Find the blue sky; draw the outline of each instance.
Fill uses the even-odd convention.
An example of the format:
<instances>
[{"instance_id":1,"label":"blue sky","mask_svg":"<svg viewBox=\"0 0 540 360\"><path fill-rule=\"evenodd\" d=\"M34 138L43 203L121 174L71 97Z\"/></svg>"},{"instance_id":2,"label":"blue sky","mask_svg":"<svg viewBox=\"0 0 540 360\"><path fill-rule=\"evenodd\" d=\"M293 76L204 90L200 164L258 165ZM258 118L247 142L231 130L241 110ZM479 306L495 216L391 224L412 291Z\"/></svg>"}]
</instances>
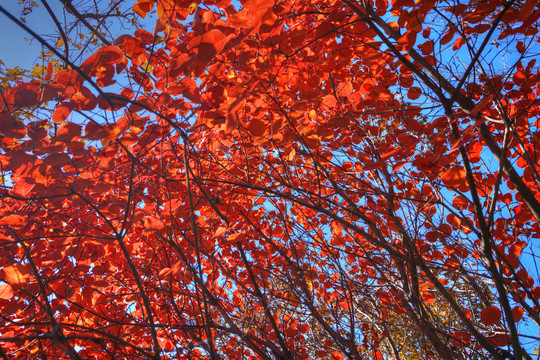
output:
<instances>
[{"instance_id":1,"label":"blue sky","mask_svg":"<svg viewBox=\"0 0 540 360\"><path fill-rule=\"evenodd\" d=\"M24 40L32 37L28 34L15 23L4 15L0 13L0 51L0 58L8 68L13 68L17 66L22 69L31 69L36 63L42 49L41 44L36 40ZM49 13L40 1L36 1L37 7L31 7L31 12L25 16L26 25L35 32L40 35L51 44L55 44L59 38L57 28ZM60 1L55 0L47 1L61 24L71 24L74 20L74 16L68 13L64 8ZM16 17L20 19L24 6L17 0L0 0L0 5ZM113 39L123 33L131 33L135 30L129 29L130 24L126 22L123 24L128 27L123 29L121 25L112 26L109 21L104 29L109 32ZM86 28L82 28L81 33L85 35L90 34ZM77 33L75 29L69 34L72 36ZM70 47L75 53L81 53L71 46ZM127 1L127 7L131 8L131 2Z\"/></svg>"},{"instance_id":2,"label":"blue sky","mask_svg":"<svg viewBox=\"0 0 540 360\"><path fill-rule=\"evenodd\" d=\"M39 55L42 46L36 40L30 41L24 40L31 37L16 24L2 14L0 14L0 50L0 58L8 68L18 67L24 69L31 69ZM40 34L53 34L55 30L55 25L44 8L41 6L36 8L32 8L32 12L26 18L26 24L33 30ZM0 5L16 17L20 17L23 7L18 0L6 0ZM53 2L50 3L53 9L61 15L63 9Z\"/></svg>"}]
</instances>

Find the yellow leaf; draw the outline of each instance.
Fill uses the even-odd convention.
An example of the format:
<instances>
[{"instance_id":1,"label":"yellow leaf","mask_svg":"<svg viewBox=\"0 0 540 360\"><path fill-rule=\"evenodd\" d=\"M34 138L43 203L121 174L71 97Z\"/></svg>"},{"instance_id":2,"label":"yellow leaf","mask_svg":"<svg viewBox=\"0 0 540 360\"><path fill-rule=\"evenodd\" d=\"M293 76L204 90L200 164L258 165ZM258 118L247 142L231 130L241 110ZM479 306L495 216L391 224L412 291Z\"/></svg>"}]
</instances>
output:
<instances>
[{"instance_id":1,"label":"yellow leaf","mask_svg":"<svg viewBox=\"0 0 540 360\"><path fill-rule=\"evenodd\" d=\"M189 5L188 10L190 15L192 15L195 11L197 8L198 4L195 2L193 2Z\"/></svg>"}]
</instances>

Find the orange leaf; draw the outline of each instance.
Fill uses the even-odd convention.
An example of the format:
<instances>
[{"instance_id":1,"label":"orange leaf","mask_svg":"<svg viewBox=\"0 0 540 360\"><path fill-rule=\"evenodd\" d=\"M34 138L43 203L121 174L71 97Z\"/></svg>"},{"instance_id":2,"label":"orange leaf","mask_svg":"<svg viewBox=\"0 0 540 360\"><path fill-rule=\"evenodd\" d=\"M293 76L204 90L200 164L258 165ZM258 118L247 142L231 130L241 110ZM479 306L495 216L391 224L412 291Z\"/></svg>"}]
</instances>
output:
<instances>
[{"instance_id":1,"label":"orange leaf","mask_svg":"<svg viewBox=\"0 0 540 360\"><path fill-rule=\"evenodd\" d=\"M397 148L399 149L394 149L385 153L386 154L381 155L381 160L384 161L401 153L404 151L404 148Z\"/></svg>"},{"instance_id":2,"label":"orange leaf","mask_svg":"<svg viewBox=\"0 0 540 360\"><path fill-rule=\"evenodd\" d=\"M458 50L460 49L462 45L466 43L467 39L462 37L459 37L455 42L453 46L453 51Z\"/></svg>"},{"instance_id":3,"label":"orange leaf","mask_svg":"<svg viewBox=\"0 0 540 360\"><path fill-rule=\"evenodd\" d=\"M24 225L27 221L27 216L13 215L9 215L2 217L0 220L0 225L19 226Z\"/></svg>"},{"instance_id":4,"label":"orange leaf","mask_svg":"<svg viewBox=\"0 0 540 360\"><path fill-rule=\"evenodd\" d=\"M53 74L53 70L54 70L52 62L49 62L46 68L46 73L44 77L44 81L48 81L51 80Z\"/></svg>"},{"instance_id":5,"label":"orange leaf","mask_svg":"<svg viewBox=\"0 0 540 360\"><path fill-rule=\"evenodd\" d=\"M425 291L424 293L423 291L422 297L426 304L431 304L435 302L435 297L431 292L427 291Z\"/></svg>"},{"instance_id":6,"label":"orange leaf","mask_svg":"<svg viewBox=\"0 0 540 360\"><path fill-rule=\"evenodd\" d=\"M230 243L238 243L244 240L246 236L244 233L239 233L241 232L230 235L227 239L227 242Z\"/></svg>"},{"instance_id":7,"label":"orange leaf","mask_svg":"<svg viewBox=\"0 0 540 360\"><path fill-rule=\"evenodd\" d=\"M337 90L338 95L344 97L348 97L353 91L353 87L350 81L348 81L339 84Z\"/></svg>"},{"instance_id":8,"label":"orange leaf","mask_svg":"<svg viewBox=\"0 0 540 360\"><path fill-rule=\"evenodd\" d=\"M323 99L322 101L323 105L327 107L328 109L332 109L336 106L337 102L336 98L332 95L326 95Z\"/></svg>"},{"instance_id":9,"label":"orange leaf","mask_svg":"<svg viewBox=\"0 0 540 360\"><path fill-rule=\"evenodd\" d=\"M234 28L246 28L245 33L247 35L258 32L262 24L272 25L275 20L274 18L272 8L274 4L274 0L248 0L242 2L244 8L240 11L232 14L228 14L228 21Z\"/></svg>"},{"instance_id":10,"label":"orange leaf","mask_svg":"<svg viewBox=\"0 0 540 360\"><path fill-rule=\"evenodd\" d=\"M3 270L7 281L11 286L15 287L19 287L26 284L30 279L29 266L20 264L19 263L6 267Z\"/></svg>"},{"instance_id":11,"label":"orange leaf","mask_svg":"<svg viewBox=\"0 0 540 360\"><path fill-rule=\"evenodd\" d=\"M491 326L496 324L500 321L502 316L501 312L498 307L494 306L489 306L482 310L480 315L481 317L481 321L486 325Z\"/></svg>"},{"instance_id":12,"label":"orange leaf","mask_svg":"<svg viewBox=\"0 0 540 360\"><path fill-rule=\"evenodd\" d=\"M104 65L111 64L115 64L121 62L124 58L124 54L120 48L114 45L110 45L99 49L91 56L82 63L80 67L85 69L89 67L93 67L97 68Z\"/></svg>"},{"instance_id":13,"label":"orange leaf","mask_svg":"<svg viewBox=\"0 0 540 360\"><path fill-rule=\"evenodd\" d=\"M58 105L53 114L52 117L53 122L57 123L61 123L65 121L69 116L71 114L72 106L71 104L63 104L65 103Z\"/></svg>"},{"instance_id":14,"label":"orange leaf","mask_svg":"<svg viewBox=\"0 0 540 360\"><path fill-rule=\"evenodd\" d=\"M12 296L13 298L13 289L11 285L7 283L0 285L0 299L10 299Z\"/></svg>"},{"instance_id":15,"label":"orange leaf","mask_svg":"<svg viewBox=\"0 0 540 360\"><path fill-rule=\"evenodd\" d=\"M138 0L136 4L132 6L133 11L143 18L145 18L147 13L151 11L153 7L153 1L151 0Z\"/></svg>"},{"instance_id":16,"label":"orange leaf","mask_svg":"<svg viewBox=\"0 0 540 360\"><path fill-rule=\"evenodd\" d=\"M441 174L441 178L445 185L449 186L450 187L458 187L463 184L466 179L466 174L465 170L461 167L455 167L448 170Z\"/></svg>"},{"instance_id":17,"label":"orange leaf","mask_svg":"<svg viewBox=\"0 0 540 360\"><path fill-rule=\"evenodd\" d=\"M214 233L212 236L213 240L214 239L222 235L226 232L227 228L225 227L219 227Z\"/></svg>"}]
</instances>

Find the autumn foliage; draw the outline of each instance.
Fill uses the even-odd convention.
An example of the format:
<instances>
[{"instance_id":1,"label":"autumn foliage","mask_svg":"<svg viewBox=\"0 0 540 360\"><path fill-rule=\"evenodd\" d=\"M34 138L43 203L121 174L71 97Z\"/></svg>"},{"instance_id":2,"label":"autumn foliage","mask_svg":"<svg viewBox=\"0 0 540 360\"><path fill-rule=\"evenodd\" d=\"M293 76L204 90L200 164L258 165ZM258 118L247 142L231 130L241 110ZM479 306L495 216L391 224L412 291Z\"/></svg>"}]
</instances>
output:
<instances>
[{"instance_id":1,"label":"autumn foliage","mask_svg":"<svg viewBox=\"0 0 540 360\"><path fill-rule=\"evenodd\" d=\"M535 0L487 0L464 3L429 0L245 0L139 0L129 6L144 28L102 42L81 60L62 46L51 45L42 76L5 82L0 99L0 357L12 359L531 359L538 340L540 286L535 253L540 236L540 120L538 52L540 8ZM29 33L46 47L44 38Z\"/></svg>"}]
</instances>

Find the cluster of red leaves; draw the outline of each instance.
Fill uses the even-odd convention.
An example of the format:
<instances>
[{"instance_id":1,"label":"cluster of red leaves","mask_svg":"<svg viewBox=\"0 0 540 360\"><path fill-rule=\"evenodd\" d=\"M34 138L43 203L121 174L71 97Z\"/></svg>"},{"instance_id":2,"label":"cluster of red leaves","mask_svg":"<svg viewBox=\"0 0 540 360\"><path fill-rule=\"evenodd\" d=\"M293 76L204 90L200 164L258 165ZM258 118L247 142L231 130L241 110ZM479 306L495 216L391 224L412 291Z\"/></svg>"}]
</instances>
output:
<instances>
[{"instance_id":1,"label":"cluster of red leaves","mask_svg":"<svg viewBox=\"0 0 540 360\"><path fill-rule=\"evenodd\" d=\"M17 84L3 91L0 103L0 161L2 173L0 236L0 350L8 357L238 359L352 358L416 358L526 357L523 339L516 328L522 320L540 323L540 293L523 251L540 236L539 168L537 159L540 75L534 61L525 61L536 49L538 11L535 0L519 5L495 0L451 6L429 0L354 2L346 0L300 1L246 0L239 9L228 1L138 0L132 9L142 18L156 9L154 34L142 29L96 51L80 65L55 71L49 66L44 80ZM500 76L486 70L490 43L507 39L505 50L522 56ZM465 46L472 55L471 66L448 68L443 59L463 55ZM37 111L50 112L50 120L27 120Z\"/></svg>"}]
</instances>

